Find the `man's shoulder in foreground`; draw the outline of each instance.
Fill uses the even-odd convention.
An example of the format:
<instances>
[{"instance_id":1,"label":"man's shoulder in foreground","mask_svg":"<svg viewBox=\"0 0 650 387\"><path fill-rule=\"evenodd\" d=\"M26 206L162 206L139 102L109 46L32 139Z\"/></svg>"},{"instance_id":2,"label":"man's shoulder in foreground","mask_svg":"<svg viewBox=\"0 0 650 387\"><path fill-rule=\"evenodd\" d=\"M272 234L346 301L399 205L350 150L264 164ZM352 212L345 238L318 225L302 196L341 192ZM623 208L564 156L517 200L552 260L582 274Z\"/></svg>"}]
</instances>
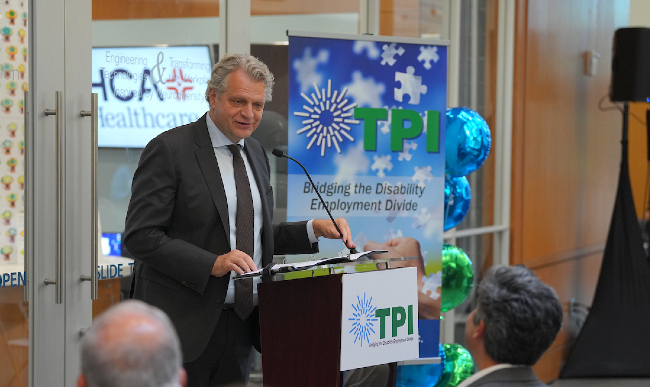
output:
<instances>
[{"instance_id":1,"label":"man's shoulder in foreground","mask_svg":"<svg viewBox=\"0 0 650 387\"><path fill-rule=\"evenodd\" d=\"M549 387L538 379L531 367L525 366L516 366L514 367L504 368L496 370L475 381L468 385L468 387L496 387L501 386L516 387Z\"/></svg>"}]
</instances>

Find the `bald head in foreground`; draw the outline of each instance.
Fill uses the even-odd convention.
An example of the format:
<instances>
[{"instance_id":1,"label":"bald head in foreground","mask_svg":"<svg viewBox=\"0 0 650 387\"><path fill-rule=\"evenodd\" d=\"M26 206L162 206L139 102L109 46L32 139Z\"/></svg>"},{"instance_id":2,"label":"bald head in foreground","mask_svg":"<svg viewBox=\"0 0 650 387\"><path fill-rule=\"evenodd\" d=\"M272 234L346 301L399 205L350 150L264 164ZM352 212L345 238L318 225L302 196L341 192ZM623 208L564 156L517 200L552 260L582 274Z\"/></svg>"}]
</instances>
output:
<instances>
[{"instance_id":1,"label":"bald head in foreground","mask_svg":"<svg viewBox=\"0 0 650 387\"><path fill-rule=\"evenodd\" d=\"M186 373L182 366L182 356L178 337L167 315L157 308L140 301L131 300L122 302L111 308L94 320L92 328L84 335L81 347L81 373L77 382L77 387L184 387L186 383Z\"/></svg>"}]
</instances>

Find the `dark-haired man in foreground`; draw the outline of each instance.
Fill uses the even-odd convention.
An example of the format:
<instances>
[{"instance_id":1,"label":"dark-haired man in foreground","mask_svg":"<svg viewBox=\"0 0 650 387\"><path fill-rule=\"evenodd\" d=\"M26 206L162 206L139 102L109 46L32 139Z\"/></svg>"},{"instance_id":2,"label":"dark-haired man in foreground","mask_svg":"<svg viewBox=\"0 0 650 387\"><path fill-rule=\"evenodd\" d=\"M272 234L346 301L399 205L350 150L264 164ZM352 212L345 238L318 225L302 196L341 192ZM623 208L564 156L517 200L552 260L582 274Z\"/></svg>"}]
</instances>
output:
<instances>
[{"instance_id":1,"label":"dark-haired man in foreground","mask_svg":"<svg viewBox=\"0 0 650 387\"><path fill-rule=\"evenodd\" d=\"M496 266L489 269L486 276L477 288L477 307L468 317L466 328L466 341L467 347L473 358L478 372L461 383L458 387L478 387L515 386L538 387L547 386L536 377L531 367L552 344L562 324L563 313L561 304L554 290L539 280L531 270L522 265L516 266Z\"/></svg>"}]
</instances>

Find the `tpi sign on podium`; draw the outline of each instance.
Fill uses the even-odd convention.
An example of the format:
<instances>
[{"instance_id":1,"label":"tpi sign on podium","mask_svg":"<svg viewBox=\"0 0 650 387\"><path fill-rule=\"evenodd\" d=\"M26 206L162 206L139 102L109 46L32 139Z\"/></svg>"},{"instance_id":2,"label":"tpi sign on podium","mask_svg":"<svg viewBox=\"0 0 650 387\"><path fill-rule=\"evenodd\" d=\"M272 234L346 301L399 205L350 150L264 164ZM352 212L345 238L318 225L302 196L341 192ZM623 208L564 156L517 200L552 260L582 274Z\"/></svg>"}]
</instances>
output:
<instances>
[{"instance_id":1,"label":"tpi sign on podium","mask_svg":"<svg viewBox=\"0 0 650 387\"><path fill-rule=\"evenodd\" d=\"M417 289L417 269L413 267L402 268L343 275L342 280L342 326L340 367L341 371L387 363L418 358L419 352Z\"/></svg>"},{"instance_id":2,"label":"tpi sign on podium","mask_svg":"<svg viewBox=\"0 0 650 387\"><path fill-rule=\"evenodd\" d=\"M375 312L375 316L379 318L379 325L380 339L384 339L386 336L387 326L391 326L391 337L396 338L398 335L398 329L406 325L409 334L413 334L414 325L413 306L412 304L406 307L398 306L390 308L377 309ZM391 310L392 312L392 319L390 319L388 323L386 317L391 317Z\"/></svg>"}]
</instances>

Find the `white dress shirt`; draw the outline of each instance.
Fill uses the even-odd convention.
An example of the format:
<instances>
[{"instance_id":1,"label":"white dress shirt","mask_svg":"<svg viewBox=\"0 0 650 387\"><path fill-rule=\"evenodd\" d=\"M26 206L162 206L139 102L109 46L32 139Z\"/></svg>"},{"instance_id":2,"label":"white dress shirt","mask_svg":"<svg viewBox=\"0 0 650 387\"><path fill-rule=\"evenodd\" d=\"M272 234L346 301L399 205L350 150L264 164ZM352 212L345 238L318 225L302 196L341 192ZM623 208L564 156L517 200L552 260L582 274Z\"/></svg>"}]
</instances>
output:
<instances>
[{"instance_id":1,"label":"white dress shirt","mask_svg":"<svg viewBox=\"0 0 650 387\"><path fill-rule=\"evenodd\" d=\"M505 364L498 364L484 369L474 374L463 381L456 387L466 387L470 385L474 382L493 372L498 370L507 368L520 367L519 365Z\"/></svg>"},{"instance_id":2,"label":"white dress shirt","mask_svg":"<svg viewBox=\"0 0 650 387\"><path fill-rule=\"evenodd\" d=\"M206 117L207 126L216 158L218 163L227 200L229 220L229 233L231 248L236 249L236 217L237 199L233 165L231 153L227 146L233 144L215 125L208 114ZM241 152L250 184L254 210L254 253L253 260L258 269L262 269L262 253L261 232L263 220L262 217L262 206L259 188L256 182L245 152ZM230 280L225 303L234 303L235 299L234 281ZM314 243L318 241L314 234L312 220L307 223L307 230L310 242ZM254 304L257 304L257 286L261 281L261 277L254 277L253 288ZM246 140L242 139L237 144L243 148Z\"/></svg>"}]
</instances>

